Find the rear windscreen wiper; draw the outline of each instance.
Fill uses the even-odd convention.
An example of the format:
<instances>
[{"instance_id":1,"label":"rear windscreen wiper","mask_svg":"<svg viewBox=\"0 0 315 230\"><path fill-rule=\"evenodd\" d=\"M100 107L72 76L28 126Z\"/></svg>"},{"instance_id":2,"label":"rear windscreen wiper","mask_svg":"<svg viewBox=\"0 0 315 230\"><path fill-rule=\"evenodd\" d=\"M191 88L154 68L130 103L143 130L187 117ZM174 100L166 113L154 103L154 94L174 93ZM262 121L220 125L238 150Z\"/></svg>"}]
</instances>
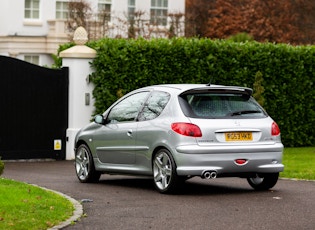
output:
<instances>
[{"instance_id":1,"label":"rear windscreen wiper","mask_svg":"<svg viewBox=\"0 0 315 230\"><path fill-rule=\"evenodd\" d=\"M244 111L239 111L233 112L228 115L233 116L234 116L246 114L259 113L261 113L261 111L257 110L242 110Z\"/></svg>"}]
</instances>

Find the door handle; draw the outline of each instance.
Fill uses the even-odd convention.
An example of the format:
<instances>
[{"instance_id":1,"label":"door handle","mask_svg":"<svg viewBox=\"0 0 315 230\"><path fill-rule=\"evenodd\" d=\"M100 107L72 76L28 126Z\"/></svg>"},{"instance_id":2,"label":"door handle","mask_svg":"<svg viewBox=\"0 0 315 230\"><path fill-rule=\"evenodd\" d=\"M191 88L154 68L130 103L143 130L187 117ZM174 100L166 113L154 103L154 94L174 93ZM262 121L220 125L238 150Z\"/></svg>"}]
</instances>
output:
<instances>
[{"instance_id":1,"label":"door handle","mask_svg":"<svg viewBox=\"0 0 315 230\"><path fill-rule=\"evenodd\" d=\"M132 133L133 133L131 129L127 131L127 136L132 137Z\"/></svg>"}]
</instances>

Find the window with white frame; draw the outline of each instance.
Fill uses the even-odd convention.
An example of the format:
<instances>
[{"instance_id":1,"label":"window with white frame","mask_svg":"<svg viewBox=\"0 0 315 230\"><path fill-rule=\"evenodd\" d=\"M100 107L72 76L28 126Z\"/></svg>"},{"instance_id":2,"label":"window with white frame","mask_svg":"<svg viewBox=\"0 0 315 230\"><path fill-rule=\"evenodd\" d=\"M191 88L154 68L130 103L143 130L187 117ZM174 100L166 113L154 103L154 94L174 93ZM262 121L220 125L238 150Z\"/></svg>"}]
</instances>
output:
<instances>
[{"instance_id":1,"label":"window with white frame","mask_svg":"<svg viewBox=\"0 0 315 230\"><path fill-rule=\"evenodd\" d=\"M69 4L68 0L62 1L63 0L59 1L56 1L56 19L67 19L69 15Z\"/></svg>"},{"instance_id":2,"label":"window with white frame","mask_svg":"<svg viewBox=\"0 0 315 230\"><path fill-rule=\"evenodd\" d=\"M111 0L98 0L98 10L99 20L104 21L108 21L106 22L110 21L111 5Z\"/></svg>"},{"instance_id":3,"label":"window with white frame","mask_svg":"<svg viewBox=\"0 0 315 230\"><path fill-rule=\"evenodd\" d=\"M24 18L27 19L39 19L40 15L40 0L25 0L24 14Z\"/></svg>"},{"instance_id":4,"label":"window with white frame","mask_svg":"<svg viewBox=\"0 0 315 230\"><path fill-rule=\"evenodd\" d=\"M128 0L128 19L129 21L133 21L134 20L135 8L135 4L136 0Z\"/></svg>"},{"instance_id":5,"label":"window with white frame","mask_svg":"<svg viewBox=\"0 0 315 230\"><path fill-rule=\"evenodd\" d=\"M163 25L163 26L167 25L168 7L168 0L151 0L150 20L150 23L156 25Z\"/></svg>"},{"instance_id":6,"label":"window with white frame","mask_svg":"<svg viewBox=\"0 0 315 230\"><path fill-rule=\"evenodd\" d=\"M37 55L25 55L24 57L24 61L34 64L39 65L39 56Z\"/></svg>"}]
</instances>

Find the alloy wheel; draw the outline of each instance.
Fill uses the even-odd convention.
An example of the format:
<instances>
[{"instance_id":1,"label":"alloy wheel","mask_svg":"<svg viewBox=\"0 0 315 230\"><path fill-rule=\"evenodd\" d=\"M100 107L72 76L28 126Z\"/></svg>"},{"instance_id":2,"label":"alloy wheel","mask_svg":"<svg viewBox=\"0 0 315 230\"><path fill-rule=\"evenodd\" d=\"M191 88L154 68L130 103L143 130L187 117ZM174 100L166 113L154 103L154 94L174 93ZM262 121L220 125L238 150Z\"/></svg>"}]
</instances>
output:
<instances>
[{"instance_id":1,"label":"alloy wheel","mask_svg":"<svg viewBox=\"0 0 315 230\"><path fill-rule=\"evenodd\" d=\"M80 181L84 181L88 178L89 174L90 161L90 157L88 152L86 148L82 147L80 147L77 152L75 160L76 168L76 172L78 177Z\"/></svg>"},{"instance_id":2,"label":"alloy wheel","mask_svg":"<svg viewBox=\"0 0 315 230\"><path fill-rule=\"evenodd\" d=\"M154 181L157 188L161 191L167 190L167 189L170 185L172 183L173 169L173 165L172 161L170 157L165 151L162 151L157 154L156 155L154 159L153 169L154 175Z\"/></svg>"}]
</instances>

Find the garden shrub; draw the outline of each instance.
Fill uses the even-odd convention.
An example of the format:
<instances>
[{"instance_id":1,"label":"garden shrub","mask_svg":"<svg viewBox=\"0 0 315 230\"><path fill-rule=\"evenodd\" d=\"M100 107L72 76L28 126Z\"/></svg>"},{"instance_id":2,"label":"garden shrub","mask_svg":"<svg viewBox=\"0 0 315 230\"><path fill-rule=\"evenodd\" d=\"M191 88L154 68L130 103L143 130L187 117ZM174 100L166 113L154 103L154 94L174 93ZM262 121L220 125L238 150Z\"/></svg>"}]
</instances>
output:
<instances>
[{"instance_id":1,"label":"garden shrub","mask_svg":"<svg viewBox=\"0 0 315 230\"><path fill-rule=\"evenodd\" d=\"M1 159L1 156L0 159L0 176L1 176L4 170L4 163Z\"/></svg>"},{"instance_id":2,"label":"garden shrub","mask_svg":"<svg viewBox=\"0 0 315 230\"><path fill-rule=\"evenodd\" d=\"M261 72L259 71L258 71L255 76L255 81L253 85L253 96L259 104L263 107L264 105L265 100L263 96L264 90L265 92L263 85L263 77Z\"/></svg>"}]
</instances>

